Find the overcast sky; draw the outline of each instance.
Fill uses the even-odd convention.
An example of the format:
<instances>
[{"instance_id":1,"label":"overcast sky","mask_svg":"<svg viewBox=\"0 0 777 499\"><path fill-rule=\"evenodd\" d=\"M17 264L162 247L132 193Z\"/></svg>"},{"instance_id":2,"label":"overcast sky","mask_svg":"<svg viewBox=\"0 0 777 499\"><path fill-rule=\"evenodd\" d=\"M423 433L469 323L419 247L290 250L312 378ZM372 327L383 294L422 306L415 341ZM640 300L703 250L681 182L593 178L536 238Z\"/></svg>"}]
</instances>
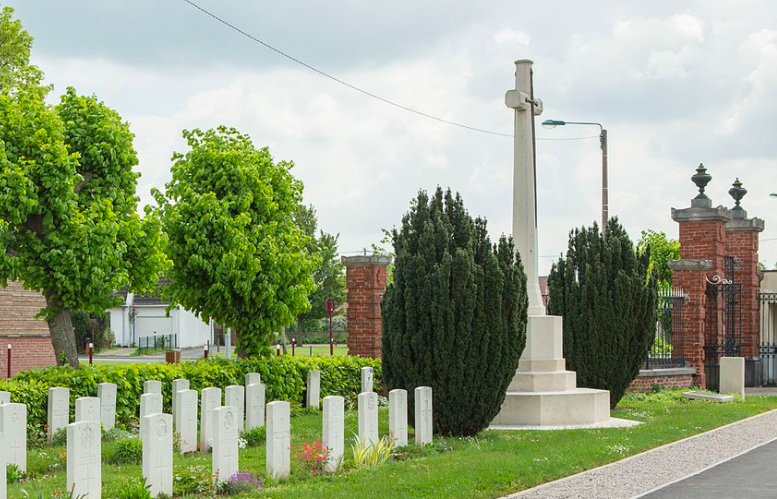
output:
<instances>
[{"instance_id":1,"label":"overcast sky","mask_svg":"<svg viewBox=\"0 0 777 499\"><path fill-rule=\"evenodd\" d=\"M738 176L749 192L742 204L750 214L767 220L760 255L772 268L777 260L777 200L769 197L777 188L777 2L771 1L470 1L194 0L238 27L310 64L383 97L450 120L511 134L513 112L504 105L504 92L514 85L514 59L535 60L535 90L545 105L544 118L602 122L610 133L610 208L636 239L646 227L677 235L670 207L687 208L696 191L689 178L703 161L714 178L707 190L715 204L733 205L727 191ZM381 240L381 229L396 226L418 190L444 186L461 192L470 213L487 217L492 236L511 232L512 139L459 129L404 112L363 96L303 68L232 31L180 0L0 0L13 8L35 38L34 59L60 95L68 85L83 93L94 93L131 123L140 159L140 194L147 203L150 189L168 182L171 153L185 150L180 130L230 125L250 135L257 146L268 146L275 158L295 161L294 174L305 183L305 201L316 206L321 229L340 234L341 253L355 252ZM552 258L566 248L568 230L600 219L600 152L597 138L581 140L537 142L541 268L547 272ZM596 137L597 128L571 127L537 131L540 138Z\"/></svg>"}]
</instances>

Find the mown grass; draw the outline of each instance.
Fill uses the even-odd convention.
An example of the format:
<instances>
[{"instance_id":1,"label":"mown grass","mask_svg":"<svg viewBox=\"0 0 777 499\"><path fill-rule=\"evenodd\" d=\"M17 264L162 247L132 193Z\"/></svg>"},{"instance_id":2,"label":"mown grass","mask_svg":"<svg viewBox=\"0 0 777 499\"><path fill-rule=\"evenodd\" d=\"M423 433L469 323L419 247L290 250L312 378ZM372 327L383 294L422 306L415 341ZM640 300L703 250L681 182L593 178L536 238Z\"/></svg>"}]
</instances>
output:
<instances>
[{"instance_id":1,"label":"mown grass","mask_svg":"<svg viewBox=\"0 0 777 499\"><path fill-rule=\"evenodd\" d=\"M345 470L333 476L309 476L293 458L292 476L282 483L269 483L266 491L240 497L301 498L430 498L461 499L494 498L611 462L661 445L776 408L777 396L752 397L729 404L682 400L680 391L667 391L654 394L630 394L622 402L613 416L643 421L643 425L627 429L507 432L487 431L475 438L436 438L434 445L421 449L411 445L386 464L376 469L354 469L347 444ZM29 452L29 469L32 479L9 486L9 498L23 498L22 489L32 490L33 485L50 494L65 487L64 447L34 449ZM126 480L140 480L140 465L115 465L103 464L103 498L114 498ZM320 438L321 414L299 411L292 419L292 446ZM210 473L210 454L197 454L175 458L175 474L188 473L205 477ZM240 450L240 469L264 476L265 467L263 446ZM352 435L357 429L356 412L348 411L346 415L346 435ZM380 409L381 434L387 433L388 411ZM104 443L104 457L110 455L114 443ZM212 492L188 497L213 497Z\"/></svg>"}]
</instances>

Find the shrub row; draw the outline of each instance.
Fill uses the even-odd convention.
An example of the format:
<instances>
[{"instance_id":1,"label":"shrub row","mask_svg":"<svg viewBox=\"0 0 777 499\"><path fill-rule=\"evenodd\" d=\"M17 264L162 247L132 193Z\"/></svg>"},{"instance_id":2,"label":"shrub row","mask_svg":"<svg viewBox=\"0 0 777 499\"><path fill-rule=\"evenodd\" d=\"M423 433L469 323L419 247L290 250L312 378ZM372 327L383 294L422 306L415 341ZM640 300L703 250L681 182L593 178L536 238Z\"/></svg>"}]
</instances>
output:
<instances>
[{"instance_id":1,"label":"shrub row","mask_svg":"<svg viewBox=\"0 0 777 499\"><path fill-rule=\"evenodd\" d=\"M191 389L198 390L213 386L222 388L234 384L243 384L245 373L259 372L266 387L267 400L285 400L295 403L302 403L308 371L315 369L321 370L321 396L341 395L350 400L356 399L360 390L360 368L365 367L374 367L375 388L382 386L381 365L380 360L357 357L282 357L233 360L214 359L183 363L178 365L164 364L134 364L111 366L85 366L78 370L67 367L54 367L23 372L10 380L0 381L0 389L10 392L12 402L26 403L28 411L28 427L33 431L42 429L47 422L47 393L49 387L66 387L71 389L71 421L74 414L75 398L87 396L96 396L98 383L108 382L117 384L117 425L127 426L139 414L139 401L145 380L159 380L163 382L164 410L170 412L172 380L179 378L189 379Z\"/></svg>"}]
</instances>

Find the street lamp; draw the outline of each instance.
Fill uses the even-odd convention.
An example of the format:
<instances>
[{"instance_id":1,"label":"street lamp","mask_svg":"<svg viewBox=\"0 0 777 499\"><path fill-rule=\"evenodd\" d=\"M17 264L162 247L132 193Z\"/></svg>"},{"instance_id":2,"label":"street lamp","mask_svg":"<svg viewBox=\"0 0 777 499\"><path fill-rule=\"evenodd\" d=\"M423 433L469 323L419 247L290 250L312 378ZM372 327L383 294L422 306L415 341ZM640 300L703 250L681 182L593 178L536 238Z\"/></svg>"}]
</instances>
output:
<instances>
[{"instance_id":1,"label":"street lamp","mask_svg":"<svg viewBox=\"0 0 777 499\"><path fill-rule=\"evenodd\" d=\"M557 120L547 119L542 124L543 128L553 129L558 126L575 125L591 125L600 127L600 142L602 153L602 223L601 225L602 233L606 235L607 222L609 218L608 213L608 160L607 131L600 123L592 122L581 122Z\"/></svg>"},{"instance_id":2,"label":"street lamp","mask_svg":"<svg viewBox=\"0 0 777 499\"><path fill-rule=\"evenodd\" d=\"M777 193L772 193L771 192L770 197L777 198Z\"/></svg>"}]
</instances>

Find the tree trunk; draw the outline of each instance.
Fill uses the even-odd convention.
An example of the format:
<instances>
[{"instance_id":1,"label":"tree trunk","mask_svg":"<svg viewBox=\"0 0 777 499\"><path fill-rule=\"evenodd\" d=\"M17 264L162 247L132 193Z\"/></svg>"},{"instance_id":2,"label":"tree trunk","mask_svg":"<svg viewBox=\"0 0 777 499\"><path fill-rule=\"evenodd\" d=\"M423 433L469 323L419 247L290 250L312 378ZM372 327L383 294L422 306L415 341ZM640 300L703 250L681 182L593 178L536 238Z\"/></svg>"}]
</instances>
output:
<instances>
[{"instance_id":1,"label":"tree trunk","mask_svg":"<svg viewBox=\"0 0 777 499\"><path fill-rule=\"evenodd\" d=\"M57 297L47 296L46 299L48 308L56 311L54 317L48 321L49 330L57 364L61 366L67 364L77 369L79 365L74 329L72 324L70 311L60 307Z\"/></svg>"}]
</instances>

